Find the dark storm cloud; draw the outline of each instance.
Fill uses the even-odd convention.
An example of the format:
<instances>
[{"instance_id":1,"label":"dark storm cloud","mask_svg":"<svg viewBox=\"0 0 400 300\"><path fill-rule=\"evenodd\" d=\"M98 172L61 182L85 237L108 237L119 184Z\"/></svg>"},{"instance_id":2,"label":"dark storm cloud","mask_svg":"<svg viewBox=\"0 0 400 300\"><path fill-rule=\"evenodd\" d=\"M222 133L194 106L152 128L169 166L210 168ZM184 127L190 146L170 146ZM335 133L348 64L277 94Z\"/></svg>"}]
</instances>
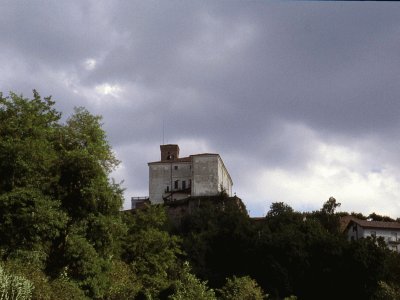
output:
<instances>
[{"instance_id":1,"label":"dark storm cloud","mask_svg":"<svg viewBox=\"0 0 400 300\"><path fill-rule=\"evenodd\" d=\"M106 20L102 19L102 10L96 8L96 6L77 1L61 4L51 1L22 1L20 2L10 1L1 3L2 16L0 23L0 34L4 45L11 48L18 55L28 63L33 65L44 64L48 67L62 67L68 69L75 65L79 59L101 52L106 48L109 37L103 35L101 31L106 30Z\"/></svg>"},{"instance_id":2,"label":"dark storm cloud","mask_svg":"<svg viewBox=\"0 0 400 300\"><path fill-rule=\"evenodd\" d=\"M68 116L73 106L82 105L95 113L103 115L109 139L122 157L126 173L125 183L132 193L147 181L146 162L158 158L158 146L161 142L163 122L169 142L198 139L207 143L213 152L220 152L228 161L235 176L264 168L280 168L291 171L305 168L316 156L316 148L323 143L345 145L363 154L366 160L378 168L399 160L395 154L399 138L400 90L399 79L400 71L400 9L391 3L301 2L280 3L215 1L190 2L170 1L73 1L60 4L48 1L8 2L1 3L0 35L2 43L0 58L4 71L0 78L2 91L13 90L27 94L35 87L44 95L52 94L60 107ZM131 154L139 155L139 147L156 150L148 152L157 157L143 161L133 160ZM369 145L370 153L365 151L365 145ZM386 145L384 150L377 146L382 144ZM378 153L380 159L371 159Z\"/></svg>"},{"instance_id":3,"label":"dark storm cloud","mask_svg":"<svg viewBox=\"0 0 400 300\"><path fill-rule=\"evenodd\" d=\"M142 32L135 34L137 30L133 29L126 44L132 46L111 51L98 71L92 73L92 77L100 76L103 81L121 77L123 81L138 81L154 91L158 91L163 94L157 102L161 107L159 114L166 113L174 118L174 88L190 88L202 95L201 104L202 109L195 108L179 118L181 124L190 124L190 120L197 120L200 128L208 129L204 123L210 124L210 128L220 128L224 132L240 120L248 125L241 124L232 134L236 134L267 123L269 118L275 116L308 123L312 126L327 130L358 134L364 130L385 129L397 123L400 102L395 101L399 91L396 82L399 63L395 49L399 47L397 36L399 27L394 25L400 15L388 7L384 9L380 7L364 8L352 4L347 7L318 4L312 9L301 3L300 7L276 5L258 7L258 12L247 10L240 16L241 5L227 11L230 15L212 5L210 10L203 8L196 14L191 7L175 11L173 6L169 6L164 10L126 9L137 13L129 18L119 17L116 25L119 31L127 30L141 13L149 14L138 19ZM225 62L185 61L178 49L192 44L200 54L207 46L196 40L207 32L207 24L201 25L201 14L209 14L224 30L222 35L211 31L218 38L223 38L238 21L249 22L256 32L254 38L244 51L232 54L228 52L222 53L229 57ZM214 40L210 54L225 50L219 40ZM148 106L154 112L154 102ZM218 116L225 121L218 123ZM205 113L207 121L203 123Z\"/></svg>"}]
</instances>

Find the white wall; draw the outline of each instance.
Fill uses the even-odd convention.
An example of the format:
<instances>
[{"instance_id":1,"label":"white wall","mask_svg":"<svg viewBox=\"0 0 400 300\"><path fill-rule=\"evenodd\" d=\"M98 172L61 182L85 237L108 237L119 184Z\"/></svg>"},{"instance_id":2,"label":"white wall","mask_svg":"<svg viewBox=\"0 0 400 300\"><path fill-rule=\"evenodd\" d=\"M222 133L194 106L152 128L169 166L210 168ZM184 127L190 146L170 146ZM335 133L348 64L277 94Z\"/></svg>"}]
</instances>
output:
<instances>
[{"instance_id":1,"label":"white wall","mask_svg":"<svg viewBox=\"0 0 400 300\"><path fill-rule=\"evenodd\" d=\"M221 158L219 156L218 159L218 178L219 182L218 183L218 187L219 191L221 191L221 187L222 185L222 189L225 190L228 195L228 196L232 196L232 186L233 184L230 176Z\"/></svg>"},{"instance_id":2,"label":"white wall","mask_svg":"<svg viewBox=\"0 0 400 300\"><path fill-rule=\"evenodd\" d=\"M152 203L164 203L163 198L166 194L167 186L169 191L175 191L183 189L183 182L184 180L187 188L191 185L191 196L206 196L217 195L221 190L221 185L230 197L232 194L232 181L228 172L222 160L218 154L191 155L191 161L186 162L168 161L149 163L149 198ZM188 193L175 193L172 200L188 197ZM175 189L175 181L178 181L178 189Z\"/></svg>"},{"instance_id":3,"label":"white wall","mask_svg":"<svg viewBox=\"0 0 400 300\"><path fill-rule=\"evenodd\" d=\"M192 156L193 168L193 175L192 196L203 196L214 195L218 194L218 155L196 155Z\"/></svg>"},{"instance_id":4,"label":"white wall","mask_svg":"<svg viewBox=\"0 0 400 300\"><path fill-rule=\"evenodd\" d=\"M172 161L167 163L166 162L154 163L149 164L149 196L151 203L155 204L158 203L163 203L163 197L168 186L169 191L173 191L177 189L175 189L175 181L178 181L178 189L182 189L182 183L184 180L188 188L191 177L191 162L174 162Z\"/></svg>"},{"instance_id":5,"label":"white wall","mask_svg":"<svg viewBox=\"0 0 400 300\"><path fill-rule=\"evenodd\" d=\"M391 229L369 228L364 228L357 224L353 224L349 228L348 232L348 236L351 241L352 238L355 240L362 238L365 238L370 237L374 235L377 237L383 237L389 248L395 251L400 252L400 245L397 245L397 243L391 243L393 242L400 241L400 230L398 229ZM356 225L357 230L353 230L354 225L355 227Z\"/></svg>"}]
</instances>

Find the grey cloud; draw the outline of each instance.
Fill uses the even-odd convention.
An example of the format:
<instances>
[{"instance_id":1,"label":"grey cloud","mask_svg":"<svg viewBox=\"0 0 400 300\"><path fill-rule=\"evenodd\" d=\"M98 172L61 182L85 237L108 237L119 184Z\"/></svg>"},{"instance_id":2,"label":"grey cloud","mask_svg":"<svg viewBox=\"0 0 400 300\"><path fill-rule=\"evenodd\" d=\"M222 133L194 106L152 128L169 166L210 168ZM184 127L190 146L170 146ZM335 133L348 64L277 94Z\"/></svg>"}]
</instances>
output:
<instances>
[{"instance_id":1,"label":"grey cloud","mask_svg":"<svg viewBox=\"0 0 400 300\"><path fill-rule=\"evenodd\" d=\"M52 94L58 102L58 107L68 115L74 106L83 105L95 113L103 115L106 130L113 146L120 149L131 189L136 189L147 180L146 162L133 161L129 150L133 142L158 148L161 138L163 120L167 127L169 141L193 138L205 140L217 151L236 159L231 162L234 174L239 176L245 166L237 162L238 157L250 157L248 165L251 171L261 167L303 168L313 157L313 140L330 143L345 144L358 150L357 140L388 145L384 158L378 164L397 162L396 153L399 138L400 88L398 84L400 64L400 10L391 3L298 2L282 3L214 1L190 2L96 1L57 3L46 1L10 2L2 3L2 18L0 22L0 36L4 45L0 59L13 73L0 75L1 88L4 92L12 90L29 95L32 88L36 88L44 95ZM121 93L122 105L110 95L102 95L95 104L95 87L104 83L120 85L124 89ZM297 124L313 131L315 136L302 136L302 131L287 132L287 124ZM85 70L83 63L90 57L98 62L93 70ZM12 68L16 61L23 67ZM379 147L371 151L380 153Z\"/></svg>"}]
</instances>

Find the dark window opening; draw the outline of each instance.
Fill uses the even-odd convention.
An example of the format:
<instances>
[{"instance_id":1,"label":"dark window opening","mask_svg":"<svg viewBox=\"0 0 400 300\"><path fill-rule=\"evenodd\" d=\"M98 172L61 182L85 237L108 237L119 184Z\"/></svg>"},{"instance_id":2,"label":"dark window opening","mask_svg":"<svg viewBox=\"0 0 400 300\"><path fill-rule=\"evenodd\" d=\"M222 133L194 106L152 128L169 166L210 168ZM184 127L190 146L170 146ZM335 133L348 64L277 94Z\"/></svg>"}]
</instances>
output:
<instances>
[{"instance_id":1,"label":"dark window opening","mask_svg":"<svg viewBox=\"0 0 400 300\"><path fill-rule=\"evenodd\" d=\"M186 189L186 181L182 181L182 189Z\"/></svg>"},{"instance_id":2,"label":"dark window opening","mask_svg":"<svg viewBox=\"0 0 400 300\"><path fill-rule=\"evenodd\" d=\"M177 189L178 189L178 181L177 179L174 183L174 188Z\"/></svg>"},{"instance_id":3,"label":"dark window opening","mask_svg":"<svg viewBox=\"0 0 400 300\"><path fill-rule=\"evenodd\" d=\"M174 166L174 169L177 170L178 170L178 166Z\"/></svg>"},{"instance_id":4,"label":"dark window opening","mask_svg":"<svg viewBox=\"0 0 400 300\"><path fill-rule=\"evenodd\" d=\"M166 191L167 192L169 192L169 186L167 186Z\"/></svg>"}]
</instances>

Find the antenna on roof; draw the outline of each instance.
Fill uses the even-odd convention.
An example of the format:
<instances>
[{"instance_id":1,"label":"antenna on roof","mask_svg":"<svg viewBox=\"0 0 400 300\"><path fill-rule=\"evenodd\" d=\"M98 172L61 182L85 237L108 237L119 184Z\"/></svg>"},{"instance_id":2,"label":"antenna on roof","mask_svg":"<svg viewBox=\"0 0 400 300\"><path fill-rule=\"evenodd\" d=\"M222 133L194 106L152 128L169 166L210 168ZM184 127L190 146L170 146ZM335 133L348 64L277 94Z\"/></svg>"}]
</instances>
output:
<instances>
[{"instance_id":1,"label":"antenna on roof","mask_svg":"<svg viewBox=\"0 0 400 300\"><path fill-rule=\"evenodd\" d=\"M165 142L164 143L165 135L165 121L163 118L163 129L162 127L163 133L163 138L162 143L164 146Z\"/></svg>"}]
</instances>

